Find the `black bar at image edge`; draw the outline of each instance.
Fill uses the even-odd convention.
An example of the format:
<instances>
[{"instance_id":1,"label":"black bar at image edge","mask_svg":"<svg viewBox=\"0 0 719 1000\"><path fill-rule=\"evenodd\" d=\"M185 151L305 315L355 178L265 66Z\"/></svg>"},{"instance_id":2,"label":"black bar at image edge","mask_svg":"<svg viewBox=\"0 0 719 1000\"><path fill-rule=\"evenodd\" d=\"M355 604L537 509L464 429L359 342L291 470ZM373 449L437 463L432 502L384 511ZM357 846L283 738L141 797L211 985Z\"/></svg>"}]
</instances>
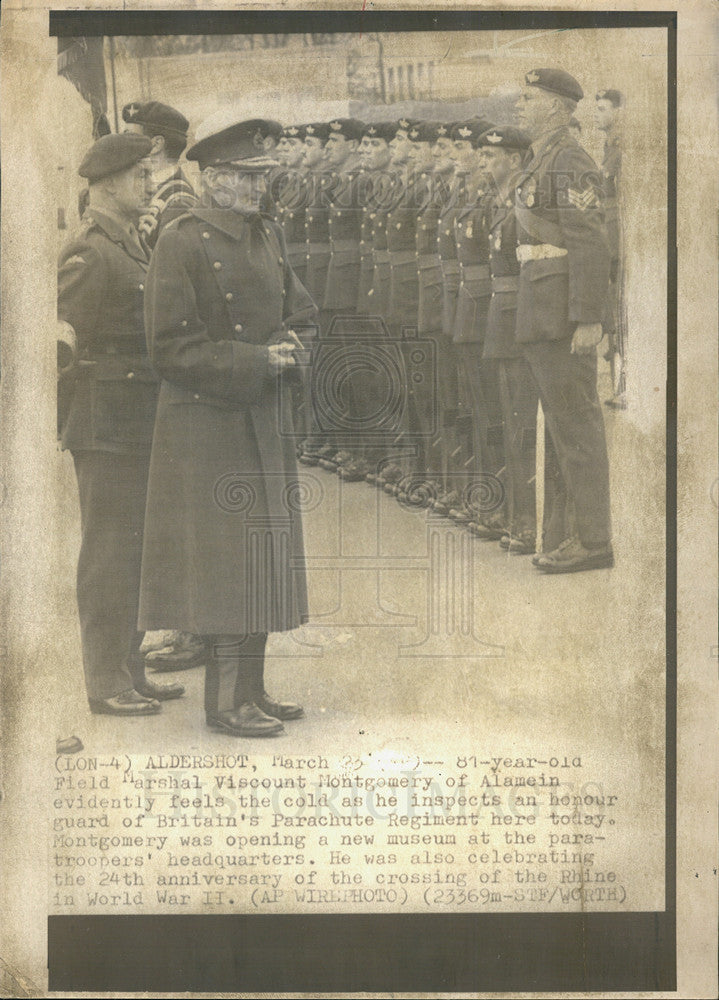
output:
<instances>
[{"instance_id":1,"label":"black bar at image edge","mask_svg":"<svg viewBox=\"0 0 719 1000\"><path fill-rule=\"evenodd\" d=\"M334 992L621 991L670 991L676 988L674 924L671 914L660 913L529 914L247 915L50 916L48 920L49 990L71 992Z\"/></svg>"},{"instance_id":2,"label":"black bar at image edge","mask_svg":"<svg viewBox=\"0 0 719 1000\"><path fill-rule=\"evenodd\" d=\"M675 12L582 11L556 12L536 11L322 11L318 10L194 11L65 10L50 12L50 34L54 36L261 33L268 32L296 33L301 32L366 32L534 29L661 27L668 25L677 17Z\"/></svg>"}]
</instances>

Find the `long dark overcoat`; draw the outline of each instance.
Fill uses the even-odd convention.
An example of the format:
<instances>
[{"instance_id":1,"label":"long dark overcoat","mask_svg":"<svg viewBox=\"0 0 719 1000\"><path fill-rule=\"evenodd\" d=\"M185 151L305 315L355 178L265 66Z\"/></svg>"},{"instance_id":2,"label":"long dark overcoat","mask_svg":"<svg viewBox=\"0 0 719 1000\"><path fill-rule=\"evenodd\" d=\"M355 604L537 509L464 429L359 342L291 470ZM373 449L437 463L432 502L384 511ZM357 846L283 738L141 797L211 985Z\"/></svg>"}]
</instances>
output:
<instances>
[{"instance_id":1,"label":"long dark overcoat","mask_svg":"<svg viewBox=\"0 0 719 1000\"><path fill-rule=\"evenodd\" d=\"M271 373L267 346L284 338L281 331L291 325L302 336L301 324L315 322L315 305L289 265L281 229L264 215L245 216L217 208L198 208L170 224L160 237L148 275L145 305L146 332L152 363L162 378L149 476L139 622L143 629L174 627L200 634L288 631L308 619L301 516L302 487L298 479L291 419L291 376Z\"/></svg>"}]
</instances>

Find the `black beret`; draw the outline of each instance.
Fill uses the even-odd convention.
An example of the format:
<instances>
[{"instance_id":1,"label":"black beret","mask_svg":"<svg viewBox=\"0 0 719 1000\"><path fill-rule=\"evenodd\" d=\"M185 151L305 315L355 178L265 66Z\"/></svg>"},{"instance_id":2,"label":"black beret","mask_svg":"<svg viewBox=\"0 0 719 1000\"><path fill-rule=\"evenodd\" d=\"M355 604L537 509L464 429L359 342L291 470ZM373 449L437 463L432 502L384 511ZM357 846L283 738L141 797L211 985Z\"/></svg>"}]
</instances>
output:
<instances>
[{"instance_id":1,"label":"black beret","mask_svg":"<svg viewBox=\"0 0 719 1000\"><path fill-rule=\"evenodd\" d=\"M438 122L427 122L421 121L412 126L409 132L409 137L412 142L435 142L437 135L436 131Z\"/></svg>"},{"instance_id":2,"label":"black beret","mask_svg":"<svg viewBox=\"0 0 719 1000\"><path fill-rule=\"evenodd\" d=\"M615 89L605 89L597 92L596 97L597 101L604 99L610 101L615 108L622 106L624 102L622 93Z\"/></svg>"},{"instance_id":3,"label":"black beret","mask_svg":"<svg viewBox=\"0 0 719 1000\"><path fill-rule=\"evenodd\" d=\"M304 141L305 133L305 125L289 125L282 128L281 138L296 139L300 141Z\"/></svg>"},{"instance_id":4,"label":"black beret","mask_svg":"<svg viewBox=\"0 0 719 1000\"><path fill-rule=\"evenodd\" d=\"M105 135L96 141L86 154L78 170L79 175L93 183L105 177L128 169L150 154L152 147L152 142L148 137L135 134L122 133Z\"/></svg>"},{"instance_id":5,"label":"black beret","mask_svg":"<svg viewBox=\"0 0 719 1000\"><path fill-rule=\"evenodd\" d=\"M499 148L504 148L523 151L529 148L531 140L527 134L516 128L509 126L496 126L483 133L477 140L478 147Z\"/></svg>"},{"instance_id":6,"label":"black beret","mask_svg":"<svg viewBox=\"0 0 719 1000\"><path fill-rule=\"evenodd\" d=\"M432 141L436 141L441 138L446 138L451 139L452 131L457 123L454 122L446 123L433 123L432 128L434 133Z\"/></svg>"},{"instance_id":7,"label":"black beret","mask_svg":"<svg viewBox=\"0 0 719 1000\"><path fill-rule=\"evenodd\" d=\"M398 126L396 122L383 121L381 122L373 122L365 124L362 130L362 138L367 137L372 139L376 138L383 139L388 142L394 138L398 130Z\"/></svg>"},{"instance_id":8,"label":"black beret","mask_svg":"<svg viewBox=\"0 0 719 1000\"><path fill-rule=\"evenodd\" d=\"M186 152L187 159L197 161L201 170L208 166L226 163L238 164L248 171L261 172L277 165L277 161L269 156L269 152L282 134L282 128L277 122L263 119L251 119L236 123L205 135Z\"/></svg>"},{"instance_id":9,"label":"black beret","mask_svg":"<svg viewBox=\"0 0 719 1000\"><path fill-rule=\"evenodd\" d=\"M546 91L569 99L578 103L584 96L583 90L577 80L563 69L541 68L530 71L525 77L525 85L538 87Z\"/></svg>"},{"instance_id":10,"label":"black beret","mask_svg":"<svg viewBox=\"0 0 719 1000\"><path fill-rule=\"evenodd\" d=\"M481 135L492 127L493 123L487 120L477 118L473 118L463 122L456 123L453 127L451 133L452 140L463 140L470 141L476 149L478 139Z\"/></svg>"},{"instance_id":11,"label":"black beret","mask_svg":"<svg viewBox=\"0 0 719 1000\"><path fill-rule=\"evenodd\" d=\"M305 139L310 138L317 138L323 143L325 143L330 133L330 127L328 123L318 122L312 122L314 123L309 123L304 126Z\"/></svg>"},{"instance_id":12,"label":"black beret","mask_svg":"<svg viewBox=\"0 0 719 1000\"><path fill-rule=\"evenodd\" d=\"M337 118L329 122L330 135L338 135L350 140L355 139L359 140L362 136L364 127L364 123L358 119L352 118Z\"/></svg>"},{"instance_id":13,"label":"black beret","mask_svg":"<svg viewBox=\"0 0 719 1000\"><path fill-rule=\"evenodd\" d=\"M122 112L123 120L129 124L137 124L151 128L157 128L163 131L171 131L182 137L186 138L189 125L188 120L178 111L169 106L156 101L151 101L146 103L132 102L124 106Z\"/></svg>"}]
</instances>

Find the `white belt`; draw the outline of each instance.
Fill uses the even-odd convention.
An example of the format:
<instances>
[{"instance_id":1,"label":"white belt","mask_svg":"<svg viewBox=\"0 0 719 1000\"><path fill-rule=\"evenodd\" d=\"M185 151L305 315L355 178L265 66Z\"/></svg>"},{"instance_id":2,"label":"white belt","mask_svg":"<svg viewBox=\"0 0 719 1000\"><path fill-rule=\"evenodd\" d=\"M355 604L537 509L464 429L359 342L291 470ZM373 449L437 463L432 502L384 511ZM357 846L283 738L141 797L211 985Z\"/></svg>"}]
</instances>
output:
<instances>
[{"instance_id":1,"label":"white belt","mask_svg":"<svg viewBox=\"0 0 719 1000\"><path fill-rule=\"evenodd\" d=\"M521 264L533 260L537 260L562 257L568 254L567 248L558 247L553 245L547 244L531 245L526 244L517 246L516 255L517 259Z\"/></svg>"}]
</instances>

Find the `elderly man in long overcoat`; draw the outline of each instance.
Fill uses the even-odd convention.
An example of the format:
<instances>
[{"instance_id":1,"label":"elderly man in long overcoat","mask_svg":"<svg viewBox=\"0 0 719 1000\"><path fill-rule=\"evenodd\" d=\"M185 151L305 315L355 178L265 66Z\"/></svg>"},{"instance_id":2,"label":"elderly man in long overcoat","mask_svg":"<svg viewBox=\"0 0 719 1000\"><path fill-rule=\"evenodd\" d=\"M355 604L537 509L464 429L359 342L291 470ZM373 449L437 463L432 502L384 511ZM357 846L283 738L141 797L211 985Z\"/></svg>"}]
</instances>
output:
<instances>
[{"instance_id":1,"label":"elderly man in long overcoat","mask_svg":"<svg viewBox=\"0 0 719 1000\"><path fill-rule=\"evenodd\" d=\"M266 736L281 732L282 721L302 716L300 706L271 700L264 688L264 652L268 632L294 629L306 621L308 612L300 505L302 488L297 475L291 414L291 378L295 377L302 332L316 321L315 305L289 265L281 228L259 210L267 172L276 164L265 145L266 122L253 120L232 124L199 140L186 156L199 162L203 186L201 204L166 227L157 245L148 274L145 308L148 343L153 365L162 378L150 468L139 622L144 630L172 626L211 638L212 654L206 667L205 708L207 724L241 736Z\"/></svg>"}]
</instances>

